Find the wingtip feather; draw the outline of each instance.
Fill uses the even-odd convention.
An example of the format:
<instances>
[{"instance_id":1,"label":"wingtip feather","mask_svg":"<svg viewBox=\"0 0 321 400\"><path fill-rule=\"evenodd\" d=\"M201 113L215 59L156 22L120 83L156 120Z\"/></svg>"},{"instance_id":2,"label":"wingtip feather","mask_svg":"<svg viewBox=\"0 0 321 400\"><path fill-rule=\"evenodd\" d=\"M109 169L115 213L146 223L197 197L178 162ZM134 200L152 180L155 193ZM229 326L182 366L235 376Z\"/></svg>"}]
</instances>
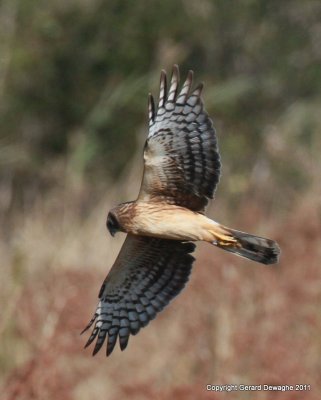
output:
<instances>
[{"instance_id":1,"label":"wingtip feather","mask_svg":"<svg viewBox=\"0 0 321 400\"><path fill-rule=\"evenodd\" d=\"M179 75L179 68L177 64L174 64L172 71L171 83L167 100L170 101L175 101L177 95L177 91L179 83L180 78Z\"/></svg>"},{"instance_id":2,"label":"wingtip feather","mask_svg":"<svg viewBox=\"0 0 321 400\"><path fill-rule=\"evenodd\" d=\"M155 118L155 104L154 99L151 93L149 93L148 96L148 101L149 119L150 123L153 123Z\"/></svg>"},{"instance_id":3,"label":"wingtip feather","mask_svg":"<svg viewBox=\"0 0 321 400\"><path fill-rule=\"evenodd\" d=\"M107 358L112 353L115 347L117 340L117 335L110 335L109 333L108 340L106 354Z\"/></svg>"},{"instance_id":4,"label":"wingtip feather","mask_svg":"<svg viewBox=\"0 0 321 400\"><path fill-rule=\"evenodd\" d=\"M159 108L164 106L165 102L166 102L167 84L167 75L165 70L163 69L161 70L160 83L160 87L159 104Z\"/></svg>"},{"instance_id":5,"label":"wingtip feather","mask_svg":"<svg viewBox=\"0 0 321 400\"><path fill-rule=\"evenodd\" d=\"M96 329L94 329L93 333L92 333L84 347L85 348L86 348L94 341L97 336L98 332L98 328Z\"/></svg>"},{"instance_id":6,"label":"wingtip feather","mask_svg":"<svg viewBox=\"0 0 321 400\"><path fill-rule=\"evenodd\" d=\"M87 331L93 324L97 317L97 316L96 312L86 327L81 331L80 335L81 335Z\"/></svg>"},{"instance_id":7,"label":"wingtip feather","mask_svg":"<svg viewBox=\"0 0 321 400\"><path fill-rule=\"evenodd\" d=\"M186 100L190 93L193 82L193 71L191 70L189 70L185 81L181 90L177 98L177 103L181 103L181 104L185 103Z\"/></svg>"},{"instance_id":8,"label":"wingtip feather","mask_svg":"<svg viewBox=\"0 0 321 400\"><path fill-rule=\"evenodd\" d=\"M187 75L186 82L188 82L191 88L193 82L194 76L194 72L193 70L189 70Z\"/></svg>"},{"instance_id":9,"label":"wingtip feather","mask_svg":"<svg viewBox=\"0 0 321 400\"><path fill-rule=\"evenodd\" d=\"M195 95L199 97L201 96L204 86L204 82L200 82L193 91L193 95Z\"/></svg>"}]
</instances>

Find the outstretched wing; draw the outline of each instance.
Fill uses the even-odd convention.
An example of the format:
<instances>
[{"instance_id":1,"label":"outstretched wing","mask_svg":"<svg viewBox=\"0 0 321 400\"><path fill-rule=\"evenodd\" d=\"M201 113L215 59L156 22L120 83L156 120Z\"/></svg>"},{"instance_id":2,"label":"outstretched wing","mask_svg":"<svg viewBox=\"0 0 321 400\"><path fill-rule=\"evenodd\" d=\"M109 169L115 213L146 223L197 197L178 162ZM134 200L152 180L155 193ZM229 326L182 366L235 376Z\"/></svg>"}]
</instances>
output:
<instances>
[{"instance_id":1,"label":"outstretched wing","mask_svg":"<svg viewBox=\"0 0 321 400\"><path fill-rule=\"evenodd\" d=\"M107 350L107 356L112 352L118 337L121 350L126 348L130 334L134 335L161 311L183 288L188 280L194 259L189 253L193 252L196 246L192 243L138 236L128 234L120 252L111 270L107 276L101 288L99 295L100 300L96 311L91 321L84 331L91 327L95 323L92 333L86 345L87 348L97 337L93 355L99 351L108 335Z\"/></svg>"},{"instance_id":2,"label":"outstretched wing","mask_svg":"<svg viewBox=\"0 0 321 400\"><path fill-rule=\"evenodd\" d=\"M159 105L156 113L153 97L149 94L149 132L144 151L144 175L139 196L139 200L156 201L164 201L168 203L186 207L194 211L203 211L208 202L208 198L212 198L219 179L220 171L220 160L215 132L212 122L204 108L201 96L203 85L199 84L192 92L193 71L189 71L187 78L180 92L178 94L179 78L179 69L175 64L169 89L167 93L167 80L165 71L161 72Z\"/></svg>"}]
</instances>

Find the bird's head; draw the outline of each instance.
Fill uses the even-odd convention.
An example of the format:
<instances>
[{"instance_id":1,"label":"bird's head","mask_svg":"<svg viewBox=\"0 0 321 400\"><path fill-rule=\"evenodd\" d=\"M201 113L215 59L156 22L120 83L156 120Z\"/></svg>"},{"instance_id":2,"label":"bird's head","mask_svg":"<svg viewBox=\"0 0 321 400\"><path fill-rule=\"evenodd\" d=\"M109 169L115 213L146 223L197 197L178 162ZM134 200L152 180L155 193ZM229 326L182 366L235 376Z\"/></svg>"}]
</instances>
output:
<instances>
[{"instance_id":1,"label":"bird's head","mask_svg":"<svg viewBox=\"0 0 321 400\"><path fill-rule=\"evenodd\" d=\"M117 233L117 232L121 230L121 226L120 225L117 217L115 213L111 212L109 212L107 218L106 225L108 230L112 237L113 236Z\"/></svg>"}]
</instances>

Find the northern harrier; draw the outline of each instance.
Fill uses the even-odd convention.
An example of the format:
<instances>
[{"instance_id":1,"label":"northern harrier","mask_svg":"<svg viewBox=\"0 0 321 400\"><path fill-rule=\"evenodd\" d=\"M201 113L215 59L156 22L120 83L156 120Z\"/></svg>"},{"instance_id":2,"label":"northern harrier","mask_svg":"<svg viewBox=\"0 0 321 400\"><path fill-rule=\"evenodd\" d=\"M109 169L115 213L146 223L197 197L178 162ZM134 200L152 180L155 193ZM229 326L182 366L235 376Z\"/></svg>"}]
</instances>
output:
<instances>
[{"instance_id":1,"label":"northern harrier","mask_svg":"<svg viewBox=\"0 0 321 400\"><path fill-rule=\"evenodd\" d=\"M204 108L201 96L203 85L199 84L192 91L193 72L189 71L185 82L179 92L179 68L174 65L169 90L165 71L161 71L159 104L156 110L152 95L149 95L149 132L144 149L144 175L137 200L120 204L109 212L107 219L107 228L113 237L117 231L128 233L126 239L116 260L100 290L98 307L92 319L84 331L95 323L93 331L86 345L87 348L97 337L93 354L97 354L108 335L107 356L112 353L118 337L121 350L126 348L130 334L134 335L160 312L183 288L188 280L194 259L191 254L195 248L194 241L205 241L220 248L251 260L266 264L277 263L280 251L276 242L225 227L205 216L205 210L208 200L212 198L220 177L220 159L215 132L212 122Z\"/></svg>"}]
</instances>

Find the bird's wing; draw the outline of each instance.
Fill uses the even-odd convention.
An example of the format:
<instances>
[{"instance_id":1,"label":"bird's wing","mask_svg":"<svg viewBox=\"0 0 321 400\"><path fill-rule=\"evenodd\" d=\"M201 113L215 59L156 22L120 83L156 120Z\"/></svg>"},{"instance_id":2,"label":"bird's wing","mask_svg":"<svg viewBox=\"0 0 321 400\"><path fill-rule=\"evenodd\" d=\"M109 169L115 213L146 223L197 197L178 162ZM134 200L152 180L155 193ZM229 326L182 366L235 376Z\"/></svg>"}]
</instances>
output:
<instances>
[{"instance_id":1,"label":"bird's wing","mask_svg":"<svg viewBox=\"0 0 321 400\"><path fill-rule=\"evenodd\" d=\"M212 198L219 179L220 171L220 159L215 131L212 122L204 108L203 102L201 98L202 83L192 90L193 72L189 72L180 92L178 91L179 81L179 69L174 65L169 91L167 91L167 83L166 72L162 71L160 81L160 93L157 111L156 112L153 97L149 94L149 132L144 151L144 174L139 196L139 200L156 201L163 201L188 208L194 211L203 211L208 202L208 198Z\"/></svg>"},{"instance_id":2,"label":"bird's wing","mask_svg":"<svg viewBox=\"0 0 321 400\"><path fill-rule=\"evenodd\" d=\"M108 335L107 356L112 352L118 337L121 350L126 348L130 334L134 335L161 311L183 288L189 277L194 258L190 253L194 251L195 245L188 242L183 242L147 237L137 236L128 234L120 252L112 268L106 278L99 293L99 303L96 311L91 321L84 331L91 327L95 323L92 333L86 345L86 348L97 338L93 352L95 355L100 349Z\"/></svg>"}]
</instances>

